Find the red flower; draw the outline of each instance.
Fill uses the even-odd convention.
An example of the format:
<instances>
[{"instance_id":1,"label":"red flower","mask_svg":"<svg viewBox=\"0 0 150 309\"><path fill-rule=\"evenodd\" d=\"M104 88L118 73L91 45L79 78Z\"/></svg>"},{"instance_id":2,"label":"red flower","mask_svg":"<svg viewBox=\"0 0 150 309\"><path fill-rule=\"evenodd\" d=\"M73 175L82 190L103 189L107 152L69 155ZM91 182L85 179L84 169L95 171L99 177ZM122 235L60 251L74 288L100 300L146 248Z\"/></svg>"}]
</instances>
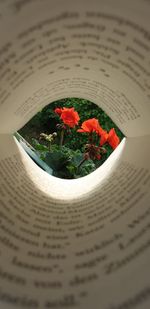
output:
<instances>
[{"instance_id":1,"label":"red flower","mask_svg":"<svg viewBox=\"0 0 150 309\"><path fill-rule=\"evenodd\" d=\"M109 131L108 135L108 139L107 140L111 147L114 149L117 147L120 142L120 140L116 133L114 128L113 128Z\"/></svg>"},{"instance_id":2,"label":"red flower","mask_svg":"<svg viewBox=\"0 0 150 309\"><path fill-rule=\"evenodd\" d=\"M98 135L100 127L98 120L95 118L91 118L93 119L89 119L83 122L81 126L81 129L78 129L77 132L82 132L89 133L96 132Z\"/></svg>"},{"instance_id":3,"label":"red flower","mask_svg":"<svg viewBox=\"0 0 150 309\"><path fill-rule=\"evenodd\" d=\"M54 112L59 115L61 115L62 111L62 108L55 108Z\"/></svg>"},{"instance_id":4,"label":"red flower","mask_svg":"<svg viewBox=\"0 0 150 309\"><path fill-rule=\"evenodd\" d=\"M71 108L66 108L64 107L61 112L61 116L60 117L64 123L65 124L72 128L76 125L77 125L80 119L79 114L78 116L78 112L75 111L73 107Z\"/></svg>"},{"instance_id":5,"label":"red flower","mask_svg":"<svg viewBox=\"0 0 150 309\"><path fill-rule=\"evenodd\" d=\"M100 146L101 146L106 143L107 139L108 139L108 135L107 131L103 130L100 126L99 131L99 133L98 131L100 138Z\"/></svg>"}]
</instances>

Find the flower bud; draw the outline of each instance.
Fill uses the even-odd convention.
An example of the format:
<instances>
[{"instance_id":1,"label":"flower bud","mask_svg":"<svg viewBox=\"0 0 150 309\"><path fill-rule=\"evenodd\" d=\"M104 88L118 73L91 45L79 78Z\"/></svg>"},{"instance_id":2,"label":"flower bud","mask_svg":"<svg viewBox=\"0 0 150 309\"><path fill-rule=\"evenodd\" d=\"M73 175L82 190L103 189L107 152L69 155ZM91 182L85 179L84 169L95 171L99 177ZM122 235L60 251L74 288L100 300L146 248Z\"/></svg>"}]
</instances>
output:
<instances>
[{"instance_id":1,"label":"flower bud","mask_svg":"<svg viewBox=\"0 0 150 309\"><path fill-rule=\"evenodd\" d=\"M52 135L54 137L58 136L57 135L57 132L53 132Z\"/></svg>"},{"instance_id":2,"label":"flower bud","mask_svg":"<svg viewBox=\"0 0 150 309\"><path fill-rule=\"evenodd\" d=\"M87 151L84 155L84 159L87 160L91 159L90 158L89 153Z\"/></svg>"}]
</instances>

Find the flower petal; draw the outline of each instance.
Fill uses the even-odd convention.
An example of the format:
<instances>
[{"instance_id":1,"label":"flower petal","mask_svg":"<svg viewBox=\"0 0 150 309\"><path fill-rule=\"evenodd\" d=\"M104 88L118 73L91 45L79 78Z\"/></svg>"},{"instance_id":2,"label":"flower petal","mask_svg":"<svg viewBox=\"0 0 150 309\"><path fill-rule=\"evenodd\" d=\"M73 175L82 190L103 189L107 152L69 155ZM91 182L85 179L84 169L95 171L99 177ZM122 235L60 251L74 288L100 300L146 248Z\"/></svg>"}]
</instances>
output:
<instances>
[{"instance_id":1,"label":"flower petal","mask_svg":"<svg viewBox=\"0 0 150 309\"><path fill-rule=\"evenodd\" d=\"M64 123L65 124L72 128L76 125L77 125L79 120L80 120L80 118L78 114L74 109L75 108L67 108L65 107L62 109L61 118Z\"/></svg>"},{"instance_id":2,"label":"flower petal","mask_svg":"<svg viewBox=\"0 0 150 309\"><path fill-rule=\"evenodd\" d=\"M80 133L86 132L82 129L78 129L77 132L82 132Z\"/></svg>"},{"instance_id":3,"label":"flower petal","mask_svg":"<svg viewBox=\"0 0 150 309\"><path fill-rule=\"evenodd\" d=\"M99 123L97 119L96 118L92 118L90 119L89 119L83 122L81 126L81 130L84 130L82 131L78 131L80 132L84 132L89 133L96 132L98 135L99 127Z\"/></svg>"},{"instance_id":4,"label":"flower petal","mask_svg":"<svg viewBox=\"0 0 150 309\"><path fill-rule=\"evenodd\" d=\"M108 136L108 134L105 130L102 135L101 133L100 143L100 147L101 146L107 142Z\"/></svg>"},{"instance_id":5,"label":"flower petal","mask_svg":"<svg viewBox=\"0 0 150 309\"><path fill-rule=\"evenodd\" d=\"M109 131L108 138L108 142L113 149L115 149L118 145L120 142L120 140L116 133L114 128L113 128Z\"/></svg>"},{"instance_id":6,"label":"flower petal","mask_svg":"<svg viewBox=\"0 0 150 309\"><path fill-rule=\"evenodd\" d=\"M59 115L61 115L62 111L62 108L55 108L54 112L58 114Z\"/></svg>"}]
</instances>

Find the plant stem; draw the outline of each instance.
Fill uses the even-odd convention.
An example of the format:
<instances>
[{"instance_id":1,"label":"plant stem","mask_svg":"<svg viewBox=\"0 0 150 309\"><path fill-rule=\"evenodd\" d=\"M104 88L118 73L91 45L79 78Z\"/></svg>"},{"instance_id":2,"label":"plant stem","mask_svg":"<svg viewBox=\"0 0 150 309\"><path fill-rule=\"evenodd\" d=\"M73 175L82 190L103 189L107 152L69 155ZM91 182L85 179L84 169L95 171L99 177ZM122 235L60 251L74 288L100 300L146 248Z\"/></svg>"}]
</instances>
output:
<instances>
[{"instance_id":1,"label":"plant stem","mask_svg":"<svg viewBox=\"0 0 150 309\"><path fill-rule=\"evenodd\" d=\"M63 144L64 138L64 130L61 131L60 142L60 146L64 145Z\"/></svg>"},{"instance_id":2,"label":"plant stem","mask_svg":"<svg viewBox=\"0 0 150 309\"><path fill-rule=\"evenodd\" d=\"M83 158L77 167L79 169L83 163L88 159L84 158Z\"/></svg>"},{"instance_id":3,"label":"plant stem","mask_svg":"<svg viewBox=\"0 0 150 309\"><path fill-rule=\"evenodd\" d=\"M89 143L92 144L93 142L93 136L92 131L89 135Z\"/></svg>"}]
</instances>

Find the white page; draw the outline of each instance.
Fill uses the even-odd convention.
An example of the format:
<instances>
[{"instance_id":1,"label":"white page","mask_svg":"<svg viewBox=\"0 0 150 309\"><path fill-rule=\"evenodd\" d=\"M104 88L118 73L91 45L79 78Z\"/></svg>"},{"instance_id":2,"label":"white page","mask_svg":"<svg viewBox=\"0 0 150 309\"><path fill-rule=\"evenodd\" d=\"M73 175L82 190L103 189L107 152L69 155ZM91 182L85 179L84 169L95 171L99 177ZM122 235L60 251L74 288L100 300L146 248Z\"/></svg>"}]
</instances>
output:
<instances>
[{"instance_id":1,"label":"white page","mask_svg":"<svg viewBox=\"0 0 150 309\"><path fill-rule=\"evenodd\" d=\"M90 175L75 181L61 180L47 174L37 167L27 155L14 142L11 136L1 137L1 147L2 151L0 163L1 212L0 233L1 262L0 266L0 296L2 308L68 308L104 308L122 308L124 301L131 307L149 309L149 287L150 283L149 264L149 248L150 244L149 235L150 224L149 219L150 212L149 205L150 166L148 158L150 154L149 137L135 138L124 140L103 166ZM89 187L84 197L77 193L79 186ZM67 187L69 192L76 194L76 198L72 199L67 193ZM62 185L64 194L61 193Z\"/></svg>"},{"instance_id":2,"label":"white page","mask_svg":"<svg viewBox=\"0 0 150 309\"><path fill-rule=\"evenodd\" d=\"M66 181L52 177L38 168L18 146L10 135L0 134L0 308L42 308L120 309L131 308L150 309L149 234L150 167L149 160L150 153L149 98L149 1L143 1L88 1L64 1L34 0L30 1L16 0L1 1L0 1L0 133L13 132L22 126L41 108L51 101L68 96L85 97L100 105L112 118L127 136L131 137L143 135L148 135L140 138L129 138L123 141L109 159L102 167L86 177L73 181Z\"/></svg>"},{"instance_id":3,"label":"white page","mask_svg":"<svg viewBox=\"0 0 150 309\"><path fill-rule=\"evenodd\" d=\"M89 99L101 106L113 119L126 136L135 136L149 134L149 115L150 111L149 102L150 95L149 90L149 53L150 49L149 40L149 17L150 9L149 2L140 0L128 1L83 1L56 1L50 0L38 1L14 1L1 1L0 6L1 15L0 22L0 66L1 70L0 79L0 133L13 132L21 127L38 111L44 106L52 101L71 96Z\"/></svg>"}]
</instances>

